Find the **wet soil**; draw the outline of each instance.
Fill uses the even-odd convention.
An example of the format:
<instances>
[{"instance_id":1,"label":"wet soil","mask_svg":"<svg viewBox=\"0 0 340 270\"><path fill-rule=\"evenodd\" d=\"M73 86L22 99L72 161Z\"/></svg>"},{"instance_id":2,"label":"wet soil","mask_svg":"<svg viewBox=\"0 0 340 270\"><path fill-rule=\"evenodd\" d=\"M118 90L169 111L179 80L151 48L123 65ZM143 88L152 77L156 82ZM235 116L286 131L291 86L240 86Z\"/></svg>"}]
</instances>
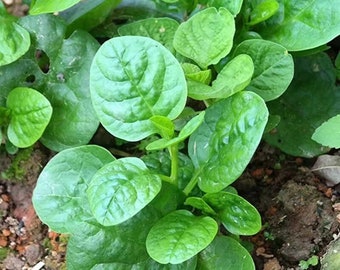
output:
<instances>
[{"instance_id":1,"label":"wet soil","mask_svg":"<svg viewBox=\"0 0 340 270\"><path fill-rule=\"evenodd\" d=\"M338 213L334 211L333 207L340 199L335 188L328 188L323 181L310 171L315 159L305 159L290 157L271 147L266 144L262 144L245 172L234 185L242 195L260 211L263 219L263 230L254 236L245 239L253 244L253 257L258 270L300 269L299 264L302 260L307 261L311 256L315 255L321 258L325 254L328 245L338 234L339 226L336 217ZM15 156L8 155L4 150L0 155L0 269L11 269L15 270L24 269L65 269L65 256L67 237L49 231L47 227L43 225L35 214L31 201L32 192L39 174L43 167L54 154L38 144L34 148L22 150ZM307 269L320 269L319 265Z\"/></svg>"}]
</instances>

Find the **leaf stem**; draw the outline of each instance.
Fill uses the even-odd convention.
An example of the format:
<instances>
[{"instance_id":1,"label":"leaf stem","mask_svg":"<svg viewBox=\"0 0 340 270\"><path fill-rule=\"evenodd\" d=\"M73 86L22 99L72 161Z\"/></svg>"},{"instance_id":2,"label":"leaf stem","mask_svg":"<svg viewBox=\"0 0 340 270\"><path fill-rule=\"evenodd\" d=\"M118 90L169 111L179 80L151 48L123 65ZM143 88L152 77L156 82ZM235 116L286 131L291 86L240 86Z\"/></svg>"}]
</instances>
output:
<instances>
[{"instance_id":1,"label":"leaf stem","mask_svg":"<svg viewBox=\"0 0 340 270\"><path fill-rule=\"evenodd\" d=\"M177 186L178 184L178 144L175 144L168 147L168 149L170 154L171 160L171 171L170 178L173 184Z\"/></svg>"},{"instance_id":2,"label":"leaf stem","mask_svg":"<svg viewBox=\"0 0 340 270\"><path fill-rule=\"evenodd\" d=\"M189 182L183 190L183 193L187 196L189 195L192 190L196 185L198 181L198 177L200 173L200 170L196 170L196 171L193 176Z\"/></svg>"}]
</instances>

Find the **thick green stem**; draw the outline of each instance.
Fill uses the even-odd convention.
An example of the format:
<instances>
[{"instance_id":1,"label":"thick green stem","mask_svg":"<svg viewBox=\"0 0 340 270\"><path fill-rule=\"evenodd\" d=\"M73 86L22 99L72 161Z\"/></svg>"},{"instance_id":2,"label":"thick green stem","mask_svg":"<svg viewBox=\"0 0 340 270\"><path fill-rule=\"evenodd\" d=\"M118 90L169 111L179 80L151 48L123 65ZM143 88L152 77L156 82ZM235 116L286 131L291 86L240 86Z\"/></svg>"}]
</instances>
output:
<instances>
[{"instance_id":1,"label":"thick green stem","mask_svg":"<svg viewBox=\"0 0 340 270\"><path fill-rule=\"evenodd\" d=\"M173 184L177 186L178 184L178 144L173 144L175 145L171 145L168 149L170 153L171 161L171 171L170 178Z\"/></svg>"},{"instance_id":2,"label":"thick green stem","mask_svg":"<svg viewBox=\"0 0 340 270\"><path fill-rule=\"evenodd\" d=\"M183 193L187 196L189 195L192 190L196 185L198 181L198 176L200 172L200 170L197 170L185 188L184 187Z\"/></svg>"}]
</instances>

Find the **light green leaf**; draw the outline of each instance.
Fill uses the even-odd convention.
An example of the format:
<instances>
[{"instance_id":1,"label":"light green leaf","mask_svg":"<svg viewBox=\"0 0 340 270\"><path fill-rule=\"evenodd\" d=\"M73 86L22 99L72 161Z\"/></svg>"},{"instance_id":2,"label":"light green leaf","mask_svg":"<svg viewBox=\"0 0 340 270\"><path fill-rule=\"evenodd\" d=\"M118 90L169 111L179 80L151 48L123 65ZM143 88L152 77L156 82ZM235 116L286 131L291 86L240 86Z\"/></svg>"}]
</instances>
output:
<instances>
[{"instance_id":1,"label":"light green leaf","mask_svg":"<svg viewBox=\"0 0 340 270\"><path fill-rule=\"evenodd\" d=\"M99 223L105 226L111 226L122 223L136 214L154 199L161 189L161 180L158 176L151 173L147 168L143 161L137 158L124 158L111 162L100 169L94 176L87 191L88 198L92 212Z\"/></svg>"},{"instance_id":2,"label":"light green leaf","mask_svg":"<svg viewBox=\"0 0 340 270\"><path fill-rule=\"evenodd\" d=\"M176 118L181 112L185 105L187 94L186 84L184 74L180 65L171 53L159 43L149 38L142 37L125 36L113 38L102 45L95 57L92 65L90 77L90 84L93 104L100 121L107 130L115 136L130 141L138 141L158 131L150 120L151 117L155 115L165 116L172 120Z\"/></svg>"},{"instance_id":3,"label":"light green leaf","mask_svg":"<svg viewBox=\"0 0 340 270\"><path fill-rule=\"evenodd\" d=\"M174 127L175 129L173 122L168 118L164 116L155 115L150 118L150 120L158 129L159 130L158 133L161 134L164 138L168 139L172 138L172 137L174 133Z\"/></svg>"},{"instance_id":4,"label":"light green leaf","mask_svg":"<svg viewBox=\"0 0 340 270\"><path fill-rule=\"evenodd\" d=\"M0 41L1 39L0 48L0 66L6 65L15 61L27 52L30 46L30 37L28 31L16 23L15 23L13 19L6 16L0 16Z\"/></svg>"},{"instance_id":5,"label":"light green leaf","mask_svg":"<svg viewBox=\"0 0 340 270\"><path fill-rule=\"evenodd\" d=\"M227 192L220 192L216 193L209 193L203 196L203 199L217 212L220 219L227 230L231 233L237 235L252 235L257 233L261 228L261 217L259 213L254 206L244 199L238 195Z\"/></svg>"},{"instance_id":6,"label":"light green leaf","mask_svg":"<svg viewBox=\"0 0 340 270\"><path fill-rule=\"evenodd\" d=\"M119 225L106 227L94 222L90 223L85 223L73 232L68 242L66 258L68 270L92 269L96 269L95 266L101 264L125 265L125 268L110 268L113 269L120 269L122 270L129 269L132 264L142 264L150 258L147 253L145 243L147 235L151 228L160 217L159 213L151 207L148 206L132 218ZM132 269L150 269L151 268L137 268Z\"/></svg>"},{"instance_id":7,"label":"light green leaf","mask_svg":"<svg viewBox=\"0 0 340 270\"><path fill-rule=\"evenodd\" d=\"M245 90L256 92L259 95L266 101L272 100L280 96L287 89L293 78L294 72L294 64L292 56L288 53L286 49L280 45L266 40L258 39L254 39L250 40L247 40L238 45L233 55L248 54L253 59L255 68L253 77L250 83Z\"/></svg>"},{"instance_id":8,"label":"light green leaf","mask_svg":"<svg viewBox=\"0 0 340 270\"><path fill-rule=\"evenodd\" d=\"M54 231L62 233L72 233L82 227L85 221L94 220L86 196L86 190L90 182L92 177L101 167L115 159L107 150L101 147L93 145L86 145L61 151L50 160L41 173L38 179L37 184L34 190L32 199L34 207L40 219Z\"/></svg>"},{"instance_id":9,"label":"light green leaf","mask_svg":"<svg viewBox=\"0 0 340 270\"><path fill-rule=\"evenodd\" d=\"M265 0L256 5L255 8L251 11L250 16L250 20L247 25L254 25L264 21L270 18L271 17L278 11L279 7L279 3L275 0Z\"/></svg>"},{"instance_id":10,"label":"light green leaf","mask_svg":"<svg viewBox=\"0 0 340 270\"><path fill-rule=\"evenodd\" d=\"M264 39L268 39L280 44L285 47L289 51L299 51L314 48L327 43L340 34L340 16L337 15L340 13L340 0L302 0L298 1L284 0L279 0L280 7L277 13L263 24L258 25L258 32Z\"/></svg>"},{"instance_id":11,"label":"light green leaf","mask_svg":"<svg viewBox=\"0 0 340 270\"><path fill-rule=\"evenodd\" d=\"M178 136L172 139L161 139L151 142L148 146L147 144L146 150L158 150L163 149L172 145L177 144L183 141L193 133L199 126L203 121L205 113L204 111L198 115L191 119L183 128L178 135Z\"/></svg>"},{"instance_id":12,"label":"light green leaf","mask_svg":"<svg viewBox=\"0 0 340 270\"><path fill-rule=\"evenodd\" d=\"M338 115L331 118L316 129L312 136L312 139L317 142L325 146L333 148L340 148L340 115Z\"/></svg>"},{"instance_id":13,"label":"light green leaf","mask_svg":"<svg viewBox=\"0 0 340 270\"><path fill-rule=\"evenodd\" d=\"M49 122L52 114L52 108L50 102L41 94L34 89L22 87L18 87L10 92L7 98L7 108L10 109L10 121L7 132L9 140L16 146L22 148L28 147L34 144L40 138Z\"/></svg>"},{"instance_id":14,"label":"light green leaf","mask_svg":"<svg viewBox=\"0 0 340 270\"><path fill-rule=\"evenodd\" d=\"M210 245L199 254L198 259L198 270L209 270L213 269L234 270L255 270L255 266L251 256L247 250L238 242L234 239L230 237L224 236L217 236L214 240Z\"/></svg>"},{"instance_id":15,"label":"light green leaf","mask_svg":"<svg viewBox=\"0 0 340 270\"><path fill-rule=\"evenodd\" d=\"M218 228L216 221L209 217L202 217L194 216L191 212L184 210L177 210L160 219L151 229L146 240L146 247L149 254L153 259L160 263L165 264L169 263L174 264L181 263L193 257L194 256L210 244L216 235Z\"/></svg>"},{"instance_id":16,"label":"light green leaf","mask_svg":"<svg viewBox=\"0 0 340 270\"><path fill-rule=\"evenodd\" d=\"M209 0L208 2L207 0L207 5L213 7L218 8L223 7L227 9L235 16L240 12L242 6L243 0Z\"/></svg>"},{"instance_id":17,"label":"light green leaf","mask_svg":"<svg viewBox=\"0 0 340 270\"><path fill-rule=\"evenodd\" d=\"M329 148L324 147L313 140L311 138L316 128L326 121L340 112L340 91L335 86L336 79L335 72L332 62L327 54L323 53L297 58L295 59L295 71L294 78L288 89L281 97L274 101L267 103L269 110L271 114L280 116L281 120L277 127L270 132L265 134L264 137L267 142L279 148L283 151L294 156L312 157L329 151Z\"/></svg>"},{"instance_id":18,"label":"light green leaf","mask_svg":"<svg viewBox=\"0 0 340 270\"><path fill-rule=\"evenodd\" d=\"M195 61L201 68L205 69L212 64L216 64L225 56L229 53L232 47L235 30L235 24L233 16L226 8L220 8L217 12L216 8L211 7L197 13L187 21L181 24L175 34L173 45L177 52Z\"/></svg>"},{"instance_id":19,"label":"light green leaf","mask_svg":"<svg viewBox=\"0 0 340 270\"><path fill-rule=\"evenodd\" d=\"M193 99L198 100L206 100L210 98L213 91L212 87L208 85L202 83L191 79L188 79L187 82L188 92L188 96Z\"/></svg>"},{"instance_id":20,"label":"light green leaf","mask_svg":"<svg viewBox=\"0 0 340 270\"><path fill-rule=\"evenodd\" d=\"M174 36L179 24L176 20L169 18L148 18L146 19L140 20L132 23L123 25L118 29L118 33L122 36L128 36L126 35L137 36L142 36L149 37L159 42L173 53L175 52L173 46L173 42Z\"/></svg>"},{"instance_id":21,"label":"light green leaf","mask_svg":"<svg viewBox=\"0 0 340 270\"><path fill-rule=\"evenodd\" d=\"M201 198L199 197L189 197L185 200L184 204L187 205L191 206L197 209L202 211L203 213L214 216L217 216L216 212Z\"/></svg>"},{"instance_id":22,"label":"light green leaf","mask_svg":"<svg viewBox=\"0 0 340 270\"><path fill-rule=\"evenodd\" d=\"M196 65L189 63L182 63L182 67L184 71L186 78L205 84L210 84L212 76L212 74L211 69L206 70L202 70Z\"/></svg>"},{"instance_id":23,"label":"light green leaf","mask_svg":"<svg viewBox=\"0 0 340 270\"><path fill-rule=\"evenodd\" d=\"M268 115L268 111L264 102L259 96L252 92L239 92L228 98L215 103L206 110L204 122L200 126L191 136L188 144L189 155L198 171L198 183L200 188L205 192L217 192L228 186L239 177L249 162L257 147L261 139L263 131L267 121Z\"/></svg>"},{"instance_id":24,"label":"light green leaf","mask_svg":"<svg viewBox=\"0 0 340 270\"><path fill-rule=\"evenodd\" d=\"M55 0L32 0L29 12L30 12L31 15L35 15L45 13L51 13L61 11L71 7L72 6L81 1L82 0L65 0L61 1Z\"/></svg>"}]
</instances>

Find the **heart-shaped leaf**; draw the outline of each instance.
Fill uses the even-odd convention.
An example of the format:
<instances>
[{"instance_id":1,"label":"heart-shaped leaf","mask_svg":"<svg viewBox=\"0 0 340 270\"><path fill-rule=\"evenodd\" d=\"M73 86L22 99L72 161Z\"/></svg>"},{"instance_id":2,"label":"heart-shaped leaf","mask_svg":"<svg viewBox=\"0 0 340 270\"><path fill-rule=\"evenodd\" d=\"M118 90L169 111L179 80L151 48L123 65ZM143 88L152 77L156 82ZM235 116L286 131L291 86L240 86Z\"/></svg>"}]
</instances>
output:
<instances>
[{"instance_id":1,"label":"heart-shaped leaf","mask_svg":"<svg viewBox=\"0 0 340 270\"><path fill-rule=\"evenodd\" d=\"M203 270L219 269L230 270L255 270L255 266L251 256L247 250L237 241L231 237L221 236L217 236L214 240L210 245L199 254L198 259L198 268L196 269Z\"/></svg>"},{"instance_id":2,"label":"heart-shaped leaf","mask_svg":"<svg viewBox=\"0 0 340 270\"><path fill-rule=\"evenodd\" d=\"M147 168L143 161L137 158L122 158L106 165L97 172L94 176L87 191L88 198L92 212L99 223L105 226L110 226L122 223L136 214L155 198L161 188L161 180L158 176L151 173Z\"/></svg>"},{"instance_id":3,"label":"heart-shaped leaf","mask_svg":"<svg viewBox=\"0 0 340 270\"><path fill-rule=\"evenodd\" d=\"M260 39L250 39L252 40L247 40L238 45L233 55L248 54L253 59L255 68L253 77L249 85L247 86L246 90L252 91L258 94L266 101L272 100L278 97L287 89L293 78L294 72L294 63L292 57L284 47L276 43Z\"/></svg>"},{"instance_id":4,"label":"heart-shaped leaf","mask_svg":"<svg viewBox=\"0 0 340 270\"><path fill-rule=\"evenodd\" d=\"M193 16L187 21L181 24L180 25L175 34L173 45L177 52L195 61L201 68L205 69L212 64L216 64L225 56L229 53L232 47L235 30L235 24L233 15L226 8L221 8L218 10L212 7L199 12Z\"/></svg>"},{"instance_id":5,"label":"heart-shaped leaf","mask_svg":"<svg viewBox=\"0 0 340 270\"><path fill-rule=\"evenodd\" d=\"M53 230L62 233L71 233L77 230L83 225L85 221L94 220L92 213L89 210L90 207L87 200L86 191L92 177L101 167L115 159L107 150L101 147L93 145L89 145L68 149L60 152L52 158L44 168L39 177L33 195L32 201L39 218Z\"/></svg>"},{"instance_id":6,"label":"heart-shaped leaf","mask_svg":"<svg viewBox=\"0 0 340 270\"><path fill-rule=\"evenodd\" d=\"M198 171L197 175L199 187L205 192L217 192L228 186L239 177L249 162L259 143L268 118L268 111L264 102L256 93L248 92L239 92L228 98L215 103L206 110L204 122L200 126L190 137L189 142L189 154L194 164Z\"/></svg>"},{"instance_id":7,"label":"heart-shaped leaf","mask_svg":"<svg viewBox=\"0 0 340 270\"><path fill-rule=\"evenodd\" d=\"M252 235L257 233L261 228L261 217L259 213L254 206L244 199L238 195L227 192L220 192L216 193L209 193L203 196L203 199L217 212L220 219L225 227L230 233L238 235Z\"/></svg>"},{"instance_id":8,"label":"heart-shaped leaf","mask_svg":"<svg viewBox=\"0 0 340 270\"><path fill-rule=\"evenodd\" d=\"M115 136L130 141L138 141L158 131L157 127L154 126L150 118L156 115L165 116L172 120L176 118L184 108L187 94L185 78L181 66L172 54L158 42L146 37L128 36L113 38L102 45L95 57L91 68L90 83L93 104L101 123L111 133Z\"/></svg>"},{"instance_id":9,"label":"heart-shaped leaf","mask_svg":"<svg viewBox=\"0 0 340 270\"><path fill-rule=\"evenodd\" d=\"M52 114L52 108L50 103L44 96L34 89L29 88L19 87L10 92L7 98L7 108L10 109L10 121L7 132L9 140L16 146L22 148L31 146L40 138L49 122Z\"/></svg>"},{"instance_id":10,"label":"heart-shaped leaf","mask_svg":"<svg viewBox=\"0 0 340 270\"><path fill-rule=\"evenodd\" d=\"M159 263L166 264L168 263L175 264L181 263L193 257L194 256L210 244L214 238L218 230L218 226L215 220L209 217L202 217L194 216L191 212L184 210L177 210L160 219L152 228L147 236L146 243L147 250L150 256Z\"/></svg>"}]
</instances>

